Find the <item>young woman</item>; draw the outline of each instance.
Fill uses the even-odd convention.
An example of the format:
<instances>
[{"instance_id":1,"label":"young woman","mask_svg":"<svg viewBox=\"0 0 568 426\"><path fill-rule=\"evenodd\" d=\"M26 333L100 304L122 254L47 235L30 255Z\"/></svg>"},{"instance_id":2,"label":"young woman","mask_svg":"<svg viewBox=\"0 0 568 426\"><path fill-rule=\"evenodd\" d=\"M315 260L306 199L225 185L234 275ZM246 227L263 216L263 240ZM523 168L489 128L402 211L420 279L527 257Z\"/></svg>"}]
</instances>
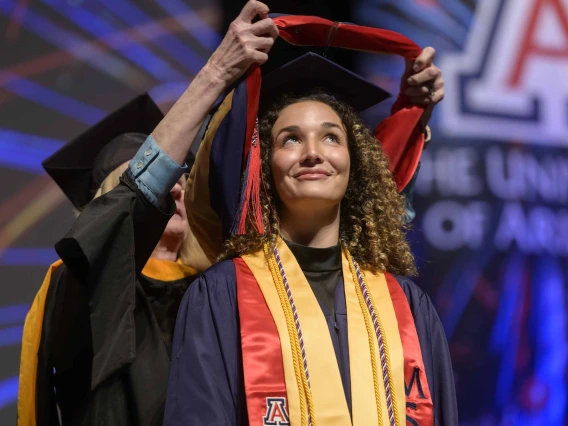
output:
<instances>
[{"instance_id":1,"label":"young woman","mask_svg":"<svg viewBox=\"0 0 568 426\"><path fill-rule=\"evenodd\" d=\"M414 275L416 271L408 244L404 239L403 202L377 142L351 108L325 93L309 93L303 96L284 99L271 108L260 122L263 180L267 187L261 193L262 218L266 233L261 235L248 223L245 235L234 235L226 244L225 260L208 269L189 289L181 305L175 335L165 425L310 424L337 425L406 424L406 415L410 424L457 425L453 376L444 332L428 296L404 276Z\"/></svg>"},{"instance_id":2,"label":"young woman","mask_svg":"<svg viewBox=\"0 0 568 426\"><path fill-rule=\"evenodd\" d=\"M232 233L224 246L223 260L206 271L192 284L180 306L174 339L165 418L165 425L406 425L458 425L452 368L444 332L429 298L406 277L417 273L405 236L404 207L387 160L374 136L363 124L354 108L338 99L350 99L353 105L366 93L351 95L357 79L323 58L313 68L304 57L304 66L284 68L279 78L286 80L287 71L295 76L273 93L262 95L258 134L253 133L252 145L260 144L259 214L245 214L244 229ZM206 134L203 156L199 154L192 175L199 173L200 162L217 161L229 170L244 171L243 189L255 162L251 146L246 167L240 167L243 156L215 153L216 136L208 147ZM229 114L241 95L238 88L222 102L207 131L230 139L236 121ZM236 204L220 191L210 194L220 216L232 206L234 222ZM190 195L201 189L188 187Z\"/></svg>"}]
</instances>

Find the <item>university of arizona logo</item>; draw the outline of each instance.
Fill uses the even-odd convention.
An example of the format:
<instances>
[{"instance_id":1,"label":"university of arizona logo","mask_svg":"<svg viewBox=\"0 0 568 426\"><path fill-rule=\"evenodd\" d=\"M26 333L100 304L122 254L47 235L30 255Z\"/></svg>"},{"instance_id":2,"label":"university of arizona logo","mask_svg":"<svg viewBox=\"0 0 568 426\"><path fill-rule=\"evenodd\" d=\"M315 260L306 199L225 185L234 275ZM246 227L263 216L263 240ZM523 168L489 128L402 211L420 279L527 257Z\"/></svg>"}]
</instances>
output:
<instances>
[{"instance_id":1,"label":"university of arizona logo","mask_svg":"<svg viewBox=\"0 0 568 426\"><path fill-rule=\"evenodd\" d=\"M286 398L278 397L266 397L266 413L263 419L263 426L290 426L289 417L287 411L286 402Z\"/></svg>"},{"instance_id":2,"label":"university of arizona logo","mask_svg":"<svg viewBox=\"0 0 568 426\"><path fill-rule=\"evenodd\" d=\"M568 74L568 0L478 0L475 18L463 51L459 54L445 54L439 62L444 73L446 100L440 104L442 129L452 136L524 141L552 146L568 146L568 84L565 79Z\"/></svg>"}]
</instances>

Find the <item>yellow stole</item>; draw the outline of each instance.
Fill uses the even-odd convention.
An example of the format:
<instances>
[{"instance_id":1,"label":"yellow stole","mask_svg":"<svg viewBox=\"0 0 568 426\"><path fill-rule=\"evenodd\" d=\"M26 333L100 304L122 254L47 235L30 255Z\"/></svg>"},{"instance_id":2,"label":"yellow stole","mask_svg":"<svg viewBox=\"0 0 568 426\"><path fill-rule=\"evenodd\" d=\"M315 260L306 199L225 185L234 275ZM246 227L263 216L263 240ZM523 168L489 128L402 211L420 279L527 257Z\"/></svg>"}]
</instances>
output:
<instances>
[{"instance_id":1,"label":"yellow stole","mask_svg":"<svg viewBox=\"0 0 568 426\"><path fill-rule=\"evenodd\" d=\"M313 425L338 426L352 425L357 426L406 424L406 416L404 378L404 361L397 320L384 275L364 272L365 282L369 295L373 300L378 322L383 338L383 353L378 343L372 319L366 306L361 304L357 289L359 282L352 272L351 261L343 254L343 271L348 324L348 336L352 400L352 423L345 397L337 361L325 318L307 280L292 253L280 238L276 245L294 302L302 334L310 381L310 390L314 413ZM280 338L290 422L291 426L302 425L301 418L307 416L308 405L301 401L303 389L294 366L294 350L290 330L265 252L241 256L258 283L277 328ZM390 387L394 409L393 418L389 420L383 373L383 365L388 371L387 381ZM385 355L381 361L380 353ZM369 323L372 329L368 330Z\"/></svg>"},{"instance_id":2,"label":"yellow stole","mask_svg":"<svg viewBox=\"0 0 568 426\"><path fill-rule=\"evenodd\" d=\"M196 269L185 264L179 259L175 262L171 261L149 258L142 271L142 275L146 276L146 277L161 281L168 282L180 280L189 276L195 275L198 273Z\"/></svg>"}]
</instances>

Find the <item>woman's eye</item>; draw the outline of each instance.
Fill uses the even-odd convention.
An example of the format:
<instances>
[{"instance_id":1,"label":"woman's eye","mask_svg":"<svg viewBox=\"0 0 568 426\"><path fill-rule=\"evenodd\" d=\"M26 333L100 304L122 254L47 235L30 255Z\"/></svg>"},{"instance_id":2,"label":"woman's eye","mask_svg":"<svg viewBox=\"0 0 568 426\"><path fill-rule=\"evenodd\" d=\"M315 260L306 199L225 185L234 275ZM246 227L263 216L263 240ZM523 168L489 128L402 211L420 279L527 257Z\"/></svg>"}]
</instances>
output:
<instances>
[{"instance_id":1,"label":"woman's eye","mask_svg":"<svg viewBox=\"0 0 568 426\"><path fill-rule=\"evenodd\" d=\"M336 135L332 134L328 134L326 137L326 140L329 141L337 143L339 140L339 139Z\"/></svg>"},{"instance_id":2,"label":"woman's eye","mask_svg":"<svg viewBox=\"0 0 568 426\"><path fill-rule=\"evenodd\" d=\"M292 143L298 143L299 141L299 139L295 136L291 135L287 135L283 140L283 144Z\"/></svg>"}]
</instances>

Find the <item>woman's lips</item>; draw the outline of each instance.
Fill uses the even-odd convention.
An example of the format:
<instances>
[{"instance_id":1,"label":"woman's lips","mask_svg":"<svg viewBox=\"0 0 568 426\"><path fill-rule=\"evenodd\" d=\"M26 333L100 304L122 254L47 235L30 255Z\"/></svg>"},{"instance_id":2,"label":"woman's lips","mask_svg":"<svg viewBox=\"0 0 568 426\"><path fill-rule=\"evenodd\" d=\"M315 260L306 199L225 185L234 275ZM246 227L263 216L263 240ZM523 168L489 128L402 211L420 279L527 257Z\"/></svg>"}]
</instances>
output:
<instances>
[{"instance_id":1,"label":"woman's lips","mask_svg":"<svg viewBox=\"0 0 568 426\"><path fill-rule=\"evenodd\" d=\"M325 174L319 173L308 173L310 174L305 174L301 175L296 178L298 180L306 180L310 181L327 179L329 176Z\"/></svg>"},{"instance_id":2,"label":"woman's lips","mask_svg":"<svg viewBox=\"0 0 568 426\"><path fill-rule=\"evenodd\" d=\"M331 174L328 172L324 170L320 169L312 169L310 170L304 170L296 174L295 177L298 180L320 180L328 178Z\"/></svg>"}]
</instances>

